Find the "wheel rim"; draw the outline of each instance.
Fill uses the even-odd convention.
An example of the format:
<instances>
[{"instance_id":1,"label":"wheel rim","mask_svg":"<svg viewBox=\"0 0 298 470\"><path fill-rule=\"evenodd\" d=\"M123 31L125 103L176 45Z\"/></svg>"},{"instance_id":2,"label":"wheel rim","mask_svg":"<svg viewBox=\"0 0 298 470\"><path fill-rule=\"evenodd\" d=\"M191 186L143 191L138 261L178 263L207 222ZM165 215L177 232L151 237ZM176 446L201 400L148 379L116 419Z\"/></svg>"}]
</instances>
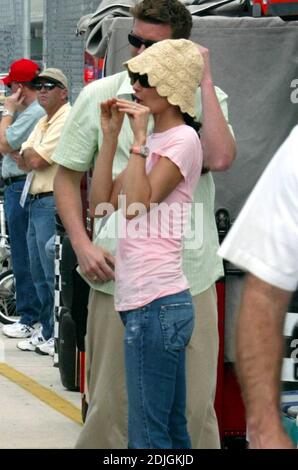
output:
<instances>
[{"instance_id":1,"label":"wheel rim","mask_svg":"<svg viewBox=\"0 0 298 470\"><path fill-rule=\"evenodd\" d=\"M16 314L16 302L15 285L15 281L13 273L9 273L0 280L0 316L5 317L3 318L12 322L19 320Z\"/></svg>"}]
</instances>

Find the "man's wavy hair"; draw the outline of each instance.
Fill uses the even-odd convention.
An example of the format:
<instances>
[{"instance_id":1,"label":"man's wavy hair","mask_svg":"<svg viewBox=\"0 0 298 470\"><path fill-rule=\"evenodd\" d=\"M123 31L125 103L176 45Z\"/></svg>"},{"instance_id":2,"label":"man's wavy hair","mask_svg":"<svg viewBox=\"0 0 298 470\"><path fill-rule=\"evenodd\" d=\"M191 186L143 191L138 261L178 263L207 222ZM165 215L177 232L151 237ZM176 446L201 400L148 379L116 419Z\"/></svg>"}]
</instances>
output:
<instances>
[{"instance_id":1,"label":"man's wavy hair","mask_svg":"<svg viewBox=\"0 0 298 470\"><path fill-rule=\"evenodd\" d=\"M130 12L135 19L154 24L165 24L170 26L172 30L172 39L188 39L190 36L192 25L192 17L188 9L178 0L144 0L132 8L131 8Z\"/></svg>"}]
</instances>

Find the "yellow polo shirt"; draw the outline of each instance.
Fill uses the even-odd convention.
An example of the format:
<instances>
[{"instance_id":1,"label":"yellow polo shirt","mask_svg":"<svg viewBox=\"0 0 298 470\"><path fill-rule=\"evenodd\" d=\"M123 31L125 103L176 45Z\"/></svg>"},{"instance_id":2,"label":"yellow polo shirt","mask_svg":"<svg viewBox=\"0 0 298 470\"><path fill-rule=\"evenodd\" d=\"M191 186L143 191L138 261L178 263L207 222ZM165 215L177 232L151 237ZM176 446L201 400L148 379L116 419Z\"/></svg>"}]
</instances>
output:
<instances>
[{"instance_id":1,"label":"yellow polo shirt","mask_svg":"<svg viewBox=\"0 0 298 470\"><path fill-rule=\"evenodd\" d=\"M44 159L51 165L41 170L33 170L34 175L29 192L31 194L37 194L45 192L53 191L53 184L57 169L57 165L52 160L52 156L57 145L66 119L70 111L71 107L69 103L67 103L60 108L49 121L47 116L45 116L39 120L29 137L27 141L24 142L21 148L21 152L28 148L32 148Z\"/></svg>"}]
</instances>

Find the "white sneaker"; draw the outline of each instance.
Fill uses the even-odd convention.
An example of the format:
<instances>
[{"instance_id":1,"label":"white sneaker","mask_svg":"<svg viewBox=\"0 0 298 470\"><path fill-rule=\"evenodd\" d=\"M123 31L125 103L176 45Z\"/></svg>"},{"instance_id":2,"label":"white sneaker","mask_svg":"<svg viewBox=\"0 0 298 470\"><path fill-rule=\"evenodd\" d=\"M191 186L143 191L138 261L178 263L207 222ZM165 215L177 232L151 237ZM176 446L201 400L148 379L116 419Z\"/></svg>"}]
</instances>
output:
<instances>
[{"instance_id":1,"label":"white sneaker","mask_svg":"<svg viewBox=\"0 0 298 470\"><path fill-rule=\"evenodd\" d=\"M32 334L31 338L18 342L17 347L22 350L25 351L35 351L36 347L46 342L46 341L39 329Z\"/></svg>"},{"instance_id":2,"label":"white sneaker","mask_svg":"<svg viewBox=\"0 0 298 470\"><path fill-rule=\"evenodd\" d=\"M36 346L35 352L42 355L47 355L54 356L54 338L51 338L44 343L40 345Z\"/></svg>"},{"instance_id":3,"label":"white sneaker","mask_svg":"<svg viewBox=\"0 0 298 470\"><path fill-rule=\"evenodd\" d=\"M2 331L3 334L11 338L26 338L31 337L34 331L34 328L27 325L23 324L18 321L12 324L3 326Z\"/></svg>"}]
</instances>

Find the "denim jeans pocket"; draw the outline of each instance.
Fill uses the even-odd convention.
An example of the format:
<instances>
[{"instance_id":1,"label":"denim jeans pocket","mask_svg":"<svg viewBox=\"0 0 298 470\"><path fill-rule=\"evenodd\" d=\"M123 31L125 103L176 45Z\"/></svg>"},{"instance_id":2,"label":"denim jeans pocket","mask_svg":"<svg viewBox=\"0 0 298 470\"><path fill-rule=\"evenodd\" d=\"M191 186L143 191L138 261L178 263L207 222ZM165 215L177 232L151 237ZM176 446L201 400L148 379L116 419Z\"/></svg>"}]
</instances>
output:
<instances>
[{"instance_id":1,"label":"denim jeans pocket","mask_svg":"<svg viewBox=\"0 0 298 470\"><path fill-rule=\"evenodd\" d=\"M126 344L131 344L138 340L141 336L145 329L148 321L148 312L144 311L145 310L141 308L139 309L132 310L128 312L121 313L121 319L125 326L125 336L124 340Z\"/></svg>"},{"instance_id":2,"label":"denim jeans pocket","mask_svg":"<svg viewBox=\"0 0 298 470\"><path fill-rule=\"evenodd\" d=\"M164 346L166 350L181 350L185 348L189 341L194 327L194 311L193 304L190 302L183 303L169 304L161 306L159 316L164 342Z\"/></svg>"},{"instance_id":3,"label":"denim jeans pocket","mask_svg":"<svg viewBox=\"0 0 298 470\"><path fill-rule=\"evenodd\" d=\"M55 209L55 201L53 196L49 196L47 197L41 198L36 200L35 203L36 205L37 203L37 207L44 209Z\"/></svg>"},{"instance_id":4,"label":"denim jeans pocket","mask_svg":"<svg viewBox=\"0 0 298 470\"><path fill-rule=\"evenodd\" d=\"M24 187L24 181L21 181L13 183L12 184L5 188L5 191L13 193L19 195L21 195Z\"/></svg>"}]
</instances>

